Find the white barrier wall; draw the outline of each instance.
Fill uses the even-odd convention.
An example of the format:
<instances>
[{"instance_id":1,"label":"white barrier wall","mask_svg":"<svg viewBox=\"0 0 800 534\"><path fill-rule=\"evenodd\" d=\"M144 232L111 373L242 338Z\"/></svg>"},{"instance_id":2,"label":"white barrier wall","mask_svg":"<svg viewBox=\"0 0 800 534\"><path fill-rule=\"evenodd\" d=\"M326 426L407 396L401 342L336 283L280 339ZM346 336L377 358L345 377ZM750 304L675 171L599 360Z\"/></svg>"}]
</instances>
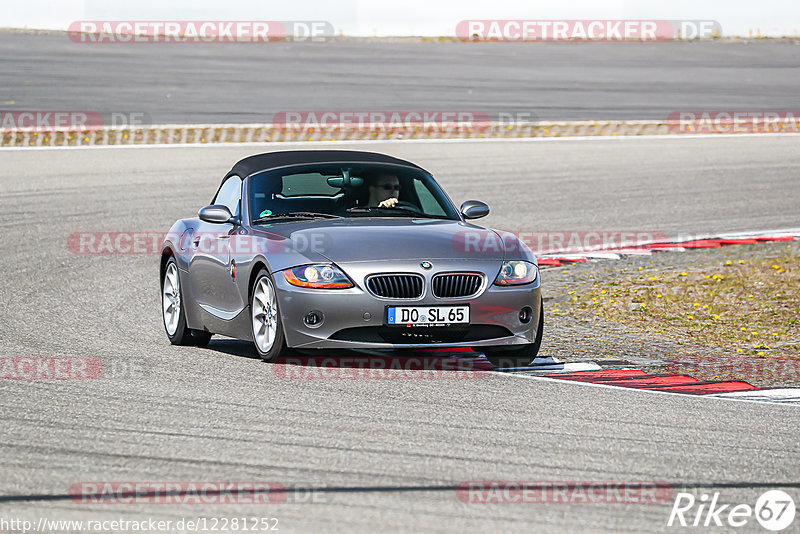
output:
<instances>
[{"instance_id":1,"label":"white barrier wall","mask_svg":"<svg viewBox=\"0 0 800 534\"><path fill-rule=\"evenodd\" d=\"M533 19L537 20L588 19L714 20L721 24L723 36L779 36L800 37L800 0L564 0L557 2L549 0L464 0L451 2L436 0L309 0L293 3L271 0L125 0L29 0L21 1L4 0L0 14L0 27L66 30L71 22L81 20L264 20L271 21L302 20L323 20L331 23L337 35L356 36L454 36L457 22L467 19Z\"/></svg>"}]
</instances>

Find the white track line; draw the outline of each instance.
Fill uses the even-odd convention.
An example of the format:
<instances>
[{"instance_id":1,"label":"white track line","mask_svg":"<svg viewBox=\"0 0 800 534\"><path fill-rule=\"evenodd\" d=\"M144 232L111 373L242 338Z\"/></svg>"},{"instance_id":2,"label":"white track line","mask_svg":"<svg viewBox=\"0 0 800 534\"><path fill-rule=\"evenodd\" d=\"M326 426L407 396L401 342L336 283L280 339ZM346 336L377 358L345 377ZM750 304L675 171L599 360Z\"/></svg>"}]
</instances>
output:
<instances>
[{"instance_id":1,"label":"white track line","mask_svg":"<svg viewBox=\"0 0 800 534\"><path fill-rule=\"evenodd\" d=\"M502 372L515 371L524 371L528 372L552 374L603 370L601 366L593 362L564 362L566 363L543 364L524 367L502 368Z\"/></svg>"},{"instance_id":2,"label":"white track line","mask_svg":"<svg viewBox=\"0 0 800 534\"><path fill-rule=\"evenodd\" d=\"M777 388L770 389L712 394L713 396L725 398L738 398L750 400L763 400L774 403L796 404L800 405L800 388Z\"/></svg>"},{"instance_id":3,"label":"white track line","mask_svg":"<svg viewBox=\"0 0 800 534\"><path fill-rule=\"evenodd\" d=\"M649 256L653 254L653 250L649 249L603 249L604 253L620 255L644 255Z\"/></svg>"},{"instance_id":4,"label":"white track line","mask_svg":"<svg viewBox=\"0 0 800 534\"><path fill-rule=\"evenodd\" d=\"M616 253L606 252L599 248L597 251L587 251L586 253L576 254L571 253L569 254L547 253L536 256L539 258L563 258L567 261L585 259L605 259L616 260L620 259L620 255Z\"/></svg>"},{"instance_id":5,"label":"white track line","mask_svg":"<svg viewBox=\"0 0 800 534\"><path fill-rule=\"evenodd\" d=\"M753 231L747 232L740 232L720 234L716 239L731 239L751 237L788 237L790 236L795 237L800 236L800 227L796 228L782 229L754 232Z\"/></svg>"},{"instance_id":6,"label":"white track line","mask_svg":"<svg viewBox=\"0 0 800 534\"><path fill-rule=\"evenodd\" d=\"M193 148L252 147L323 146L337 146L359 144L429 144L454 143L551 142L603 140L608 141L614 141L640 139L696 139L770 137L778 138L785 137L800 137L800 133L782 133L778 134L762 133L744 133L740 134L668 134L660 135L592 136L536 137L506 138L465 138L443 139L346 140L334 141L308 141L262 142L157 144L121 145L54 146L0 147L0 151L68 150L75 149L136 149L159 148Z\"/></svg>"}]
</instances>

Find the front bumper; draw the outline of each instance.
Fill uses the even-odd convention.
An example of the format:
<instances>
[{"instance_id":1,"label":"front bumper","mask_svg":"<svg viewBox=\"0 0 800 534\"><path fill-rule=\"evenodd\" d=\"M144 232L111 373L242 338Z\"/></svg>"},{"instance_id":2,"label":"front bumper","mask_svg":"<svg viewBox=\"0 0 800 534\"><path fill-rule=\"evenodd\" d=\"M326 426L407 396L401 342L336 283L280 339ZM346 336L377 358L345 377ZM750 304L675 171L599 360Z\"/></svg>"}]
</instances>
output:
<instances>
[{"instance_id":1,"label":"front bumper","mask_svg":"<svg viewBox=\"0 0 800 534\"><path fill-rule=\"evenodd\" d=\"M282 272L273 273L288 347L322 349L468 347L521 345L534 343L541 310L541 296L540 279L529 285L513 287L500 287L492 284L500 269L500 261L436 260L433 269L423 270L418 260L401 261L336 263L353 281L357 287L343 290L324 290L300 288L287 283ZM470 328L417 328L405 330L401 327L385 327L385 311L387 305L413 306L470 304ZM365 279L369 274L398 272L417 273L425 278L425 289L421 298L413 300L394 300L375 297L366 288ZM441 272L479 272L486 278L483 288L475 297L448 299L434 297L430 290L432 277ZM313 326L306 325L303 318L312 311L322 315L322 322ZM520 319L520 309L530 307L533 311L530 321L523 323Z\"/></svg>"}]
</instances>

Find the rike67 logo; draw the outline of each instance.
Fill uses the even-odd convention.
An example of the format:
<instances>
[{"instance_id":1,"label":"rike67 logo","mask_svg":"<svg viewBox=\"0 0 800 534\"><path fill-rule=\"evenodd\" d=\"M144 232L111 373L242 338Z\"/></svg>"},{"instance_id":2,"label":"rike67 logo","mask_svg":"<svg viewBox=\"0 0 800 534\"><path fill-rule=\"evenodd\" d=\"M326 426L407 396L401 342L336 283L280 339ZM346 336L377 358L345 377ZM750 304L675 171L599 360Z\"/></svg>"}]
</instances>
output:
<instances>
[{"instance_id":1,"label":"rike67 logo","mask_svg":"<svg viewBox=\"0 0 800 534\"><path fill-rule=\"evenodd\" d=\"M675 500L667 523L667 527L723 527L726 531L731 527L736 528L748 526L752 529L752 517L765 529L775 532L781 531L793 524L796 508L793 498L782 490L768 490L757 499L754 507L748 504L719 504L720 493L716 492L711 496L703 494L697 499L693 494L680 492L676 494Z\"/></svg>"}]
</instances>

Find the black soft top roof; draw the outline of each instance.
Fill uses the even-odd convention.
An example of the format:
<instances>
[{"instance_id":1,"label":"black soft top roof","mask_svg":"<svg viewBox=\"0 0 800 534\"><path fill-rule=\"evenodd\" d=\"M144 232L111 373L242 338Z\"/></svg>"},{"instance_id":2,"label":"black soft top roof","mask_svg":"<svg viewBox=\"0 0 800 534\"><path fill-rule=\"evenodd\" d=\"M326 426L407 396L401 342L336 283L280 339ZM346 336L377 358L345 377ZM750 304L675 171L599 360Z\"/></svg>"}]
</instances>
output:
<instances>
[{"instance_id":1,"label":"black soft top roof","mask_svg":"<svg viewBox=\"0 0 800 534\"><path fill-rule=\"evenodd\" d=\"M415 164L404 160L387 155L373 152L344 150L289 150L272 152L254 155L243 159L236 163L225 178L234 175L244 178L256 172L291 165L317 163L336 163L340 162L355 163L376 163L402 165L424 170Z\"/></svg>"}]
</instances>

